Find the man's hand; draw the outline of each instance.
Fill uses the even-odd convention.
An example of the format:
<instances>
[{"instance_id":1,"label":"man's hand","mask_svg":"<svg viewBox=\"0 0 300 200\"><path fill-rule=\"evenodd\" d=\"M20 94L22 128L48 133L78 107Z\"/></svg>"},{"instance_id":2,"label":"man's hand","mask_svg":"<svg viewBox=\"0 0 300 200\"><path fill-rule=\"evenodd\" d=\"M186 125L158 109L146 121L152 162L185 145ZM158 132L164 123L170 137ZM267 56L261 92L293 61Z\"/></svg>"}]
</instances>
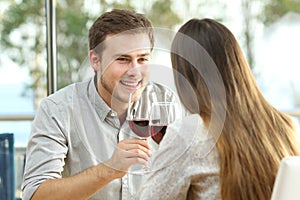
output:
<instances>
[{"instance_id":1,"label":"man's hand","mask_svg":"<svg viewBox=\"0 0 300 200\"><path fill-rule=\"evenodd\" d=\"M124 176L127 172L130 167L135 164L139 164L146 165L147 162L151 154L150 152L151 148L147 140L137 139L126 139L119 142L110 160L108 160L105 164L114 169L119 171L120 173L120 178Z\"/></svg>"}]
</instances>

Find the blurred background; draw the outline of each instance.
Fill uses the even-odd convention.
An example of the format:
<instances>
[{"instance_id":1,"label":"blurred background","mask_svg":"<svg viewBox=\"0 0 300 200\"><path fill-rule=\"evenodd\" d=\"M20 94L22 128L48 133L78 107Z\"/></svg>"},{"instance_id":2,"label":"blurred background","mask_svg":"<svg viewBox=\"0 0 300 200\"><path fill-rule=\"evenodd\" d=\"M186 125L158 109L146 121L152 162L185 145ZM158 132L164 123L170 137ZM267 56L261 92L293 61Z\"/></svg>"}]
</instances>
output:
<instances>
[{"instance_id":1,"label":"blurred background","mask_svg":"<svg viewBox=\"0 0 300 200\"><path fill-rule=\"evenodd\" d=\"M224 24L231 30L238 40L263 93L273 106L291 115L299 128L300 112L300 84L299 73L300 65L299 58L300 38L300 0L209 0L149 0L145 1L135 0L67 0L54 1L18 0L0 0L0 7L0 100L0 133L8 132L14 134L15 160L15 172L16 197L20 196L20 188L22 176L22 169L27 141L30 133L30 127L40 100L49 94L47 71L47 22L47 3L51 2L55 11L55 19L52 24L56 30L56 42L55 62L57 66L57 90L71 83L83 80L89 67L86 59L88 51L88 41L87 36L88 30L94 20L103 12L116 8L124 8L133 9L146 15L153 23L155 27L166 28L175 32L184 22L191 18L211 18L216 19ZM164 56L154 54L154 62L169 65L169 55L166 51Z\"/></svg>"}]
</instances>

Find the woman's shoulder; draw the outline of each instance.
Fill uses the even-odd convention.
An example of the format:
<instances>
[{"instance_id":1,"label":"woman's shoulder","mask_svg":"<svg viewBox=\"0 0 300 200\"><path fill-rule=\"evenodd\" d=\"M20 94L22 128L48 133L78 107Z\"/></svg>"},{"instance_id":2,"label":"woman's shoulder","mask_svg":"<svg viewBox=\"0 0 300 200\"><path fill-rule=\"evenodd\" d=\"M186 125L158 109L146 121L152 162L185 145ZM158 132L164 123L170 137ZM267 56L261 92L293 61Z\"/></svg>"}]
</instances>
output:
<instances>
[{"instance_id":1,"label":"woman's shoulder","mask_svg":"<svg viewBox=\"0 0 300 200\"><path fill-rule=\"evenodd\" d=\"M169 130L166 132L172 132L169 134L173 135L175 134L179 137L183 137L184 141L189 140L187 141L193 140L197 138L201 140L207 140L208 134L208 130L205 126L203 121L199 114L189 114L184 116L177 120L168 127Z\"/></svg>"},{"instance_id":2,"label":"woman's shoulder","mask_svg":"<svg viewBox=\"0 0 300 200\"><path fill-rule=\"evenodd\" d=\"M207 136L206 129L202 120L199 115L190 115L182 118L169 125L166 132L165 136L160 144L158 149L155 153L154 159L156 163L156 167L165 167L172 164L178 160L183 157L189 157L189 154L194 151L195 147L199 144L205 144L205 141L207 141Z\"/></svg>"}]
</instances>

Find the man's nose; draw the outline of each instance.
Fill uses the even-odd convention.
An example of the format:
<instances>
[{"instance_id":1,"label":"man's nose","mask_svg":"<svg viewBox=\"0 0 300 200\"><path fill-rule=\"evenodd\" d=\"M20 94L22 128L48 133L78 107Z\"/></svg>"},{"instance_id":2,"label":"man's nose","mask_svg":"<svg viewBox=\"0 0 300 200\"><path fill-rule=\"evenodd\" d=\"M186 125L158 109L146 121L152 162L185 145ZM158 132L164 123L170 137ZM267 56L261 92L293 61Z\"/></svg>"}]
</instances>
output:
<instances>
[{"instance_id":1,"label":"man's nose","mask_svg":"<svg viewBox=\"0 0 300 200\"><path fill-rule=\"evenodd\" d=\"M136 61L132 61L130 64L130 67L127 73L130 75L136 75L141 73L142 69L141 69L142 67L143 66Z\"/></svg>"},{"instance_id":2,"label":"man's nose","mask_svg":"<svg viewBox=\"0 0 300 200\"><path fill-rule=\"evenodd\" d=\"M141 74L141 69L138 67L132 67L134 68L130 68L127 72L127 74L131 76L135 76Z\"/></svg>"},{"instance_id":3,"label":"man's nose","mask_svg":"<svg viewBox=\"0 0 300 200\"><path fill-rule=\"evenodd\" d=\"M139 67L139 64L137 60L133 60L128 64L131 66L128 66L132 69L136 69L135 68Z\"/></svg>"}]
</instances>

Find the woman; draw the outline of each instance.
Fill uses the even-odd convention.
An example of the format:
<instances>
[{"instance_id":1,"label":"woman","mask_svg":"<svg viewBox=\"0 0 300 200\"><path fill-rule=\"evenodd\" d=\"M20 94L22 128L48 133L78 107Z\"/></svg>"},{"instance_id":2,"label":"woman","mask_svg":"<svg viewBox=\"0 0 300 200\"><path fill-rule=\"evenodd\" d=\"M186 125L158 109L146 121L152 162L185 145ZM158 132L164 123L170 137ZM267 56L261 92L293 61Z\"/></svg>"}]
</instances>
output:
<instances>
[{"instance_id":1,"label":"woman","mask_svg":"<svg viewBox=\"0 0 300 200\"><path fill-rule=\"evenodd\" d=\"M192 114L176 124L169 126L165 137L160 146L160 150L153 158L152 166L154 170L147 176L140 193L140 199L213 199L231 200L235 199L250 200L267 200L271 198L272 190L276 175L281 159L286 156L300 155L299 136L290 118L277 110L268 103L260 91L239 45L232 33L223 25L211 19L191 19L180 28L172 43L171 56L176 86L180 99L184 105ZM167 159L169 154L187 142L182 142L178 146L174 142L193 136L186 147L180 149L181 155L171 157L173 161ZM185 130L191 125L193 129ZM196 130L197 134L190 134ZM190 94L194 93L194 99Z\"/></svg>"}]
</instances>

